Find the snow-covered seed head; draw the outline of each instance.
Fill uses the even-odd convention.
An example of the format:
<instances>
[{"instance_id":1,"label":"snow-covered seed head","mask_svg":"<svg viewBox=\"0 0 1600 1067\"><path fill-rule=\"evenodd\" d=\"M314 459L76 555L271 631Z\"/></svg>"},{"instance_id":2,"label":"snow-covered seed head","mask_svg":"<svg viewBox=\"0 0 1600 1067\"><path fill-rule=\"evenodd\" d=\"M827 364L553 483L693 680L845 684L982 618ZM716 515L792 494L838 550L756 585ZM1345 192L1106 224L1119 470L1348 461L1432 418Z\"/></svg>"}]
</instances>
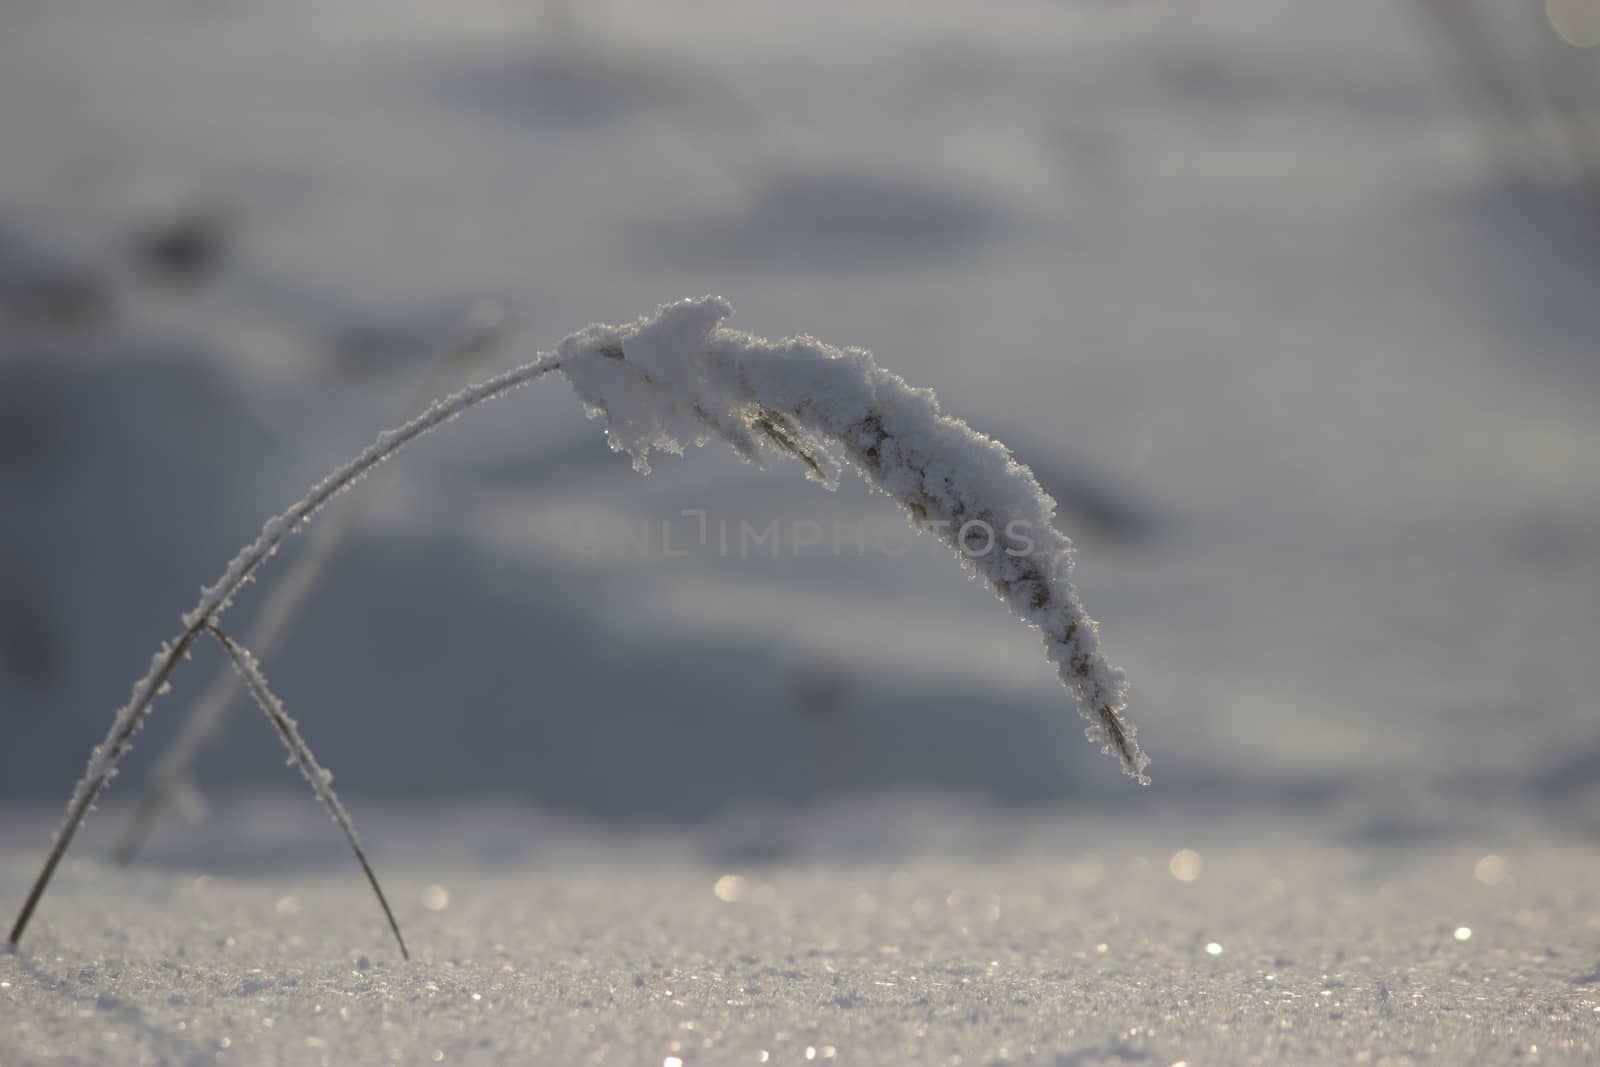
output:
<instances>
[{"instance_id":1,"label":"snow-covered seed head","mask_svg":"<svg viewBox=\"0 0 1600 1067\"><path fill-rule=\"evenodd\" d=\"M595 325L566 338L552 356L593 417L604 417L609 443L647 474L652 450L681 454L687 445L722 439L746 460L760 464L763 448L800 459L810 477L831 488L837 485L843 461L899 503L918 526L934 531L1017 615L1040 631L1049 658L1090 722L1089 737L1120 759L1126 772L1144 783L1147 760L1123 716L1127 687L1123 672L1107 663L1099 648L1098 626L1084 611L1071 581L1072 543L1054 525L1055 503L1002 444L942 412L936 396L877 366L870 353L857 348L836 348L806 336L772 342L722 325L733 309L724 298L709 296L662 305L654 314L624 325ZM1029 550L993 551L994 530L1027 530ZM977 549L986 530L987 550Z\"/></svg>"}]
</instances>

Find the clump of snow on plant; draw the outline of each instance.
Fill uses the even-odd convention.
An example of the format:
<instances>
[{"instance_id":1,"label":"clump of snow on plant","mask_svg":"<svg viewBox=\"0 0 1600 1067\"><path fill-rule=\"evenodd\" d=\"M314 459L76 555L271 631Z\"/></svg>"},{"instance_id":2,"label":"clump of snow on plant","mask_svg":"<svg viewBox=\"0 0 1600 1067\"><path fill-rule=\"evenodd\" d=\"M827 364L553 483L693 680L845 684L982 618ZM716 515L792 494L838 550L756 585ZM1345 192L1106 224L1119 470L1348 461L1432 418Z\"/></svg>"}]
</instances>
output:
<instances>
[{"instance_id":1,"label":"clump of snow on plant","mask_svg":"<svg viewBox=\"0 0 1600 1067\"><path fill-rule=\"evenodd\" d=\"M1124 718L1126 679L1100 652L1097 624L1084 611L1070 580L1072 542L1053 525L1055 503L1003 445L942 412L936 396L877 366L870 353L857 348L836 348L808 336L772 342L722 325L733 309L722 297L707 297L664 305L653 315L622 326L594 325L567 338L544 363L566 375L592 416L603 415L611 447L629 454L637 471L648 472L651 451L676 453L719 437L746 459L759 464L762 445L804 461L810 476L830 487L837 485L842 459L902 505L914 523L937 534L1018 616L1040 629L1051 661L1091 722L1089 737L1119 757L1126 771L1143 782L1147 760Z\"/></svg>"}]
</instances>

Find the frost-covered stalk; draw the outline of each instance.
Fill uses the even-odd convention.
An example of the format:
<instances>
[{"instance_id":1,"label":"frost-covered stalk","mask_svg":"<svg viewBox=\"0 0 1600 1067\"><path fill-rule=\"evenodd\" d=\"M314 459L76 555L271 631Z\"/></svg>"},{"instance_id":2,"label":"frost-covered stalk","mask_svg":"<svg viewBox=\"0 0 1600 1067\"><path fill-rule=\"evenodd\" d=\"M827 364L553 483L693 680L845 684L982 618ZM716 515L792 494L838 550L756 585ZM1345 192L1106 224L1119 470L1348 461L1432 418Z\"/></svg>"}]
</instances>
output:
<instances>
[{"instance_id":1,"label":"frost-covered stalk","mask_svg":"<svg viewBox=\"0 0 1600 1067\"><path fill-rule=\"evenodd\" d=\"M112 851L117 863L128 864L143 845L159 818L186 793L195 793L193 768L203 750L218 736L239 684L238 672L223 663L194 703L154 768L150 782ZM316 527L299 557L270 590L244 642L260 660L270 659L289 632L363 512L354 501L329 520ZM408 413L427 403L449 376L460 374L498 349L513 326L503 311L490 303L473 307L419 382L418 395L404 411ZM375 488L370 482L366 488L366 499L370 500Z\"/></svg>"},{"instance_id":2,"label":"frost-covered stalk","mask_svg":"<svg viewBox=\"0 0 1600 1067\"><path fill-rule=\"evenodd\" d=\"M155 766L149 784L111 853L119 865L131 862L164 812L187 793L199 803L192 770L200 754L220 733L225 715L240 685L239 672L225 664L219 668L192 707ZM273 587L245 641L263 658L270 659L290 630L291 624L310 598L358 515L355 509L341 511L317 528L291 570Z\"/></svg>"},{"instance_id":3,"label":"frost-covered stalk","mask_svg":"<svg viewBox=\"0 0 1600 1067\"><path fill-rule=\"evenodd\" d=\"M91 758L51 850L9 937L15 945L77 829L112 775L179 660L199 633L212 626L284 535L297 529L329 500L411 441L478 404L558 369L568 378L592 415L603 415L612 447L630 453L636 469L647 473L650 450L681 453L685 443L721 438L746 459L758 463L762 445L802 460L812 478L836 486L841 466L833 447L873 485L891 495L922 527L934 530L1020 617L1040 630L1048 655L1091 723L1088 736L1120 759L1126 772L1144 783L1147 762L1122 714L1126 704L1126 679L1100 654L1097 624L1084 612L1070 580L1071 542L1053 526L1054 502L1002 445L943 413L931 391L914 389L858 348L837 349L807 336L773 343L720 325L732 310L722 298L707 297L660 306L655 315L621 326L593 326L564 340L555 352L436 403L403 427L387 433L266 526L184 618L185 631L162 647ZM1023 530L1029 551L979 551L974 534Z\"/></svg>"},{"instance_id":4,"label":"frost-covered stalk","mask_svg":"<svg viewBox=\"0 0 1600 1067\"><path fill-rule=\"evenodd\" d=\"M477 404L502 395L557 368L555 361L541 360L505 372L437 402L402 427L381 434L373 444L321 482L291 508L267 521L256 539L237 554L215 584L204 588L195 608L183 616L184 631L158 649L146 674L134 684L128 703L118 710L105 740L92 750L88 765L69 802L67 816L56 833L53 844L7 939L16 946L70 843L98 797L114 774L149 712L155 697L167 690L171 674L199 634L221 616L239 590L259 566L274 554L283 536L297 530L331 500L406 445Z\"/></svg>"},{"instance_id":5,"label":"frost-covered stalk","mask_svg":"<svg viewBox=\"0 0 1600 1067\"><path fill-rule=\"evenodd\" d=\"M377 898L404 958L409 960L409 952L394 915L360 843L349 816L331 786L332 774L320 766L299 731L296 723L287 713L281 701L272 691L254 656L213 624L207 629L227 653L249 693L274 726L290 755L290 759L298 768L335 823L342 830Z\"/></svg>"}]
</instances>

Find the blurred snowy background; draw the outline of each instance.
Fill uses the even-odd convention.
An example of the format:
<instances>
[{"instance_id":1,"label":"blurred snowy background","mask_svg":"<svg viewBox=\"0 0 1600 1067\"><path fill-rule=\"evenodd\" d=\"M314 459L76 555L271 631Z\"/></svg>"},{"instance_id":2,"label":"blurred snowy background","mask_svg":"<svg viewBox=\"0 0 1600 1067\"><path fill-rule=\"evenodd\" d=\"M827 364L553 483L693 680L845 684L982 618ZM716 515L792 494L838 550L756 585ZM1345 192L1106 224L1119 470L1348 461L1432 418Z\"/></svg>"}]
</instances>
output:
<instances>
[{"instance_id":1,"label":"blurred snowy background","mask_svg":"<svg viewBox=\"0 0 1600 1067\"><path fill-rule=\"evenodd\" d=\"M583 822L725 828L727 848L782 854L792 814L874 803L1164 821L1272 815L1368 842L1440 837L1522 816L1576 833L1600 832L1600 299L1600 28L1585 3L1212 3L822 4L8 0L0 24L0 817L17 829L59 804L156 644L262 520L405 413L462 316L489 301L520 325L479 376L595 321L626 321L680 296L725 294L745 330L860 345L1032 464L1080 546L1079 585L1112 659L1126 668L1155 786L1141 791L1094 749L1033 638L859 481L827 495L786 462L764 475L714 448L637 478L559 382L517 393L412 450L360 508L356 529L268 671L361 820L363 800L498 796ZM298 787L256 711L236 706L225 740L202 763L203 787ZM107 800L128 801L217 661L209 647L179 677ZM194 839L174 819L148 855L204 862L232 831ZM776 522L780 544L738 552L738 528ZM262 599L257 585L234 611L236 632Z\"/></svg>"},{"instance_id":2,"label":"blurred snowy background","mask_svg":"<svg viewBox=\"0 0 1600 1067\"><path fill-rule=\"evenodd\" d=\"M74 779L153 650L259 523L434 392L528 357L591 321L627 321L670 299L721 292L746 330L861 346L1032 464L1080 547L1078 582L1112 659L1127 669L1155 784L1141 790L1094 750L1033 636L859 481L828 495L787 462L761 474L717 447L636 477L560 382L540 383L439 432L341 509L351 533L267 671L342 789L418 956L399 964L353 865L253 708L239 707L198 773L210 820L165 819L131 872L104 862L163 746L219 664L208 646L179 675L14 955L0 954L0 1060L9 1063L762 1063L1240 1063L1593 1062L1600 1043L1600 713L1600 3L1590 0L837 3L206 0L0 1L0 904L20 903ZM439 376L439 352L490 307L516 326L485 359ZM299 538L229 615L237 635L306 548ZM741 529L778 534L741 552Z\"/></svg>"}]
</instances>

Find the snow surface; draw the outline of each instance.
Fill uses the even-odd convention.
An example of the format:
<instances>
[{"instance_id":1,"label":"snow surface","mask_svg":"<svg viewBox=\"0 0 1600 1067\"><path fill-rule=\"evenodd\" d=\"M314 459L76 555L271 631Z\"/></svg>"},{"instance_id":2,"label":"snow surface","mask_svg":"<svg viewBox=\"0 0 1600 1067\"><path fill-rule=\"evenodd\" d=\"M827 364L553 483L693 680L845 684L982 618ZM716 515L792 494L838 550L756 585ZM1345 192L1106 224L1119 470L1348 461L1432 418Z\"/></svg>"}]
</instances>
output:
<instances>
[{"instance_id":1,"label":"snow surface","mask_svg":"<svg viewBox=\"0 0 1600 1067\"><path fill-rule=\"evenodd\" d=\"M934 800L897 809L835 810L787 827L797 852L777 862L737 854L738 832L622 836L553 822L516 805L378 809L367 837L405 843L376 858L416 958L403 964L348 856L307 862L305 847L332 834L310 803L243 802L225 811L233 843L195 843L211 873L171 863L129 874L88 859L70 860L21 955L0 957L0 1059L7 1063L498 1063L737 1064L1049 1064L1594 1063L1600 1047L1600 865L1588 844L1539 836L1490 855L1483 841L1340 847L1279 836L1269 827L1170 826L1155 833L1120 822L1035 820L943 808ZM6 850L0 889L14 897L35 853ZM300 858L287 868L268 859L274 845Z\"/></svg>"},{"instance_id":2,"label":"snow surface","mask_svg":"<svg viewBox=\"0 0 1600 1067\"><path fill-rule=\"evenodd\" d=\"M1 980L0 1062L225 1061L385 1059L382 1026L337 1029L340 991L358 1022L387 1019L404 1061L480 1051L489 1061L746 1062L826 1051L862 1062L1022 1062L1191 1062L1594 1062L1596 833L1600 833L1600 369L1591 186L1514 163L1424 7L1390 2L1027 5L804 5L263 0L11 0L0 16L0 894L20 903L76 775L151 652L260 525L391 424L467 309L488 298L524 325L505 367L588 322L625 322L667 298L720 292L742 331L862 347L1030 466L1080 551L1075 581L1130 682L1129 712L1156 761L1142 790L1082 742L1054 674L1000 606L859 481L818 492L794 460L765 475L716 450L634 477L556 381L540 382L421 442L359 506L346 543L266 670L347 803L422 960L402 971L354 864L251 709L239 705L197 774L211 818L163 822L131 871L102 862L179 718L221 661L209 646L180 668ZM1498 12L1496 52L1538 64L1548 90L1596 92L1594 56L1556 41L1539 7L1479 3ZM726 874L774 889L726 903L712 891ZM247 633L263 589L245 586L229 632ZM871 985L898 966L940 995ZM1167 867L1187 847L1204 861L1193 884Z\"/></svg>"}]
</instances>

